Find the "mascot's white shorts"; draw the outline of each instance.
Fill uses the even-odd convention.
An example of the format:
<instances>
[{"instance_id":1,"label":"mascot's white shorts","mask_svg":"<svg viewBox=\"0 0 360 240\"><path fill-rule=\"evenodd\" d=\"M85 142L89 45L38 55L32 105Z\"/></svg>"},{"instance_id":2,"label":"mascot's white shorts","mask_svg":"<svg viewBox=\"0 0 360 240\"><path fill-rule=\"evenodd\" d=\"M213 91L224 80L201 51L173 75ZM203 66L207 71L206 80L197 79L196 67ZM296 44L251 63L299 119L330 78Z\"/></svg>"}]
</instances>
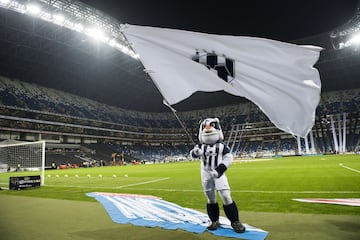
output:
<instances>
[{"instance_id":1,"label":"mascot's white shorts","mask_svg":"<svg viewBox=\"0 0 360 240\"><path fill-rule=\"evenodd\" d=\"M207 191L211 191L218 190L216 191L225 190L230 190L230 188L227 177L226 177L225 173L219 178L215 178L211 176L209 172L204 170L201 170L201 177L203 190L206 192Z\"/></svg>"}]
</instances>

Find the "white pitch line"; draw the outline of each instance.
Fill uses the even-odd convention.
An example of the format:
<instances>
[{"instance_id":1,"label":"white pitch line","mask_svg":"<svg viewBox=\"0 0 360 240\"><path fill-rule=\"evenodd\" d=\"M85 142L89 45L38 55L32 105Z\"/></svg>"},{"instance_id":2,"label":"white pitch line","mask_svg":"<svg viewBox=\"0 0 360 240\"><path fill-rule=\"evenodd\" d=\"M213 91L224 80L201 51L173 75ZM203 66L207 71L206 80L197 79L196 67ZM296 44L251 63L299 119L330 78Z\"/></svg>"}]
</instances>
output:
<instances>
[{"instance_id":1,"label":"white pitch line","mask_svg":"<svg viewBox=\"0 0 360 240\"><path fill-rule=\"evenodd\" d=\"M121 188L125 188L127 187L141 185L151 183L163 181L170 179L170 177L168 177L166 178L156 179L154 180L143 182L131 184L119 186L117 187L114 188L116 189Z\"/></svg>"},{"instance_id":2,"label":"white pitch line","mask_svg":"<svg viewBox=\"0 0 360 240\"><path fill-rule=\"evenodd\" d=\"M329 193L340 194L349 194L360 193L360 191L271 191L253 190L236 190L231 192L256 193L267 193L271 194L275 193L282 194L325 194Z\"/></svg>"},{"instance_id":3,"label":"white pitch line","mask_svg":"<svg viewBox=\"0 0 360 240\"><path fill-rule=\"evenodd\" d=\"M65 187L63 186L74 188L78 188L101 189L113 189L126 188L130 190L142 190L153 191L176 192L203 192L203 190L201 189L168 189L146 188L128 188L131 186L141 185L156 182L162 181L170 179L170 177L166 177L168 178L157 179L149 181L132 184L125 185L117 187L92 186L66 185L61 185L60 187ZM275 191L255 190L233 190L230 192L245 193L260 193L277 194L275 193L282 194L360 194L360 191ZM47 185L47 184L44 186L58 187L60 186L58 185Z\"/></svg>"},{"instance_id":4,"label":"white pitch line","mask_svg":"<svg viewBox=\"0 0 360 240\"><path fill-rule=\"evenodd\" d=\"M114 189L127 188L125 187L140 185L152 183L167 180L171 178L169 177L165 178L157 179L154 180L143 182L131 184L119 186L118 187L114 187L98 186L90 186L72 185L50 185L46 184L45 186L56 187L63 187L78 188L82 188L99 189Z\"/></svg>"},{"instance_id":5,"label":"white pitch line","mask_svg":"<svg viewBox=\"0 0 360 240\"><path fill-rule=\"evenodd\" d=\"M273 158L269 159L271 158L266 158L262 159L239 159L241 160L237 159L233 161L235 162L246 163L256 162L265 161L269 161L274 160Z\"/></svg>"},{"instance_id":6,"label":"white pitch line","mask_svg":"<svg viewBox=\"0 0 360 240\"><path fill-rule=\"evenodd\" d=\"M272 194L276 193L283 194L322 194L327 193L340 194L355 194L360 193L360 191L275 191L255 190L233 190L230 192L247 193L265 193ZM128 188L126 189L137 190L145 190L156 191L175 192L203 192L203 190L199 189L164 189L148 188L144 189L140 188Z\"/></svg>"},{"instance_id":7,"label":"white pitch line","mask_svg":"<svg viewBox=\"0 0 360 240\"><path fill-rule=\"evenodd\" d=\"M360 173L360 171L356 169L346 166L341 163L339 163L339 167L340 166L347 169L355 172Z\"/></svg>"},{"instance_id":8,"label":"white pitch line","mask_svg":"<svg viewBox=\"0 0 360 240\"><path fill-rule=\"evenodd\" d=\"M117 187L111 187L95 186L90 186L74 185L51 185L45 184L46 187L58 187L75 188L81 188L98 189L114 189Z\"/></svg>"}]
</instances>

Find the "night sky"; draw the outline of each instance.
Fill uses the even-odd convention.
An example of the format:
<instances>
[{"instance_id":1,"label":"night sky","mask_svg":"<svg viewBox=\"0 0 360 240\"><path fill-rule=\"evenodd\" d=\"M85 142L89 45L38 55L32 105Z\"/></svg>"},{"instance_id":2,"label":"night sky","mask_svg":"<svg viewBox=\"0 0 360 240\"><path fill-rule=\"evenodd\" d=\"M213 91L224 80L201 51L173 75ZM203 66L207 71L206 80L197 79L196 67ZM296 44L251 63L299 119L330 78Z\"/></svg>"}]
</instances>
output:
<instances>
[{"instance_id":1,"label":"night sky","mask_svg":"<svg viewBox=\"0 0 360 240\"><path fill-rule=\"evenodd\" d=\"M305 0L299 1L283 0L261 1L229 0L225 1L203 0L182 1L168 0L105 0L101 1L97 0L82 0L82 2L98 9L124 23L181 29L202 32L218 34L237 35L271 38L277 40L288 41L318 34L330 31L336 27L345 23L354 15L358 0Z\"/></svg>"}]
</instances>

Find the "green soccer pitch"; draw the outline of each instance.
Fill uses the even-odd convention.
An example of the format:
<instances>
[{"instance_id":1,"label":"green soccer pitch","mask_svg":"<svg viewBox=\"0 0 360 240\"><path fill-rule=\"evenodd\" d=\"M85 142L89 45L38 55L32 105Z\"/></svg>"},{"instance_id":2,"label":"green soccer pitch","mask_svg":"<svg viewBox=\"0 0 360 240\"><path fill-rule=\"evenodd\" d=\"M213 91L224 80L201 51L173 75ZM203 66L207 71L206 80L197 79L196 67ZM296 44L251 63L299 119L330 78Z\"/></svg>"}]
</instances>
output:
<instances>
[{"instance_id":1,"label":"green soccer pitch","mask_svg":"<svg viewBox=\"0 0 360 240\"><path fill-rule=\"evenodd\" d=\"M296 202L291 199L298 198L360 198L360 155L325 155L324 156L290 157L241 161L236 159L226 173L230 182L233 198L237 203L241 217L246 223L248 219L253 220L255 227L261 227L270 232L268 239L288 239L289 235L278 235L272 231L286 231L277 229L274 224L282 225L284 229L293 221L302 223L302 218L309 222L319 218L325 218L325 216L339 216L359 220L360 212L360 207ZM181 206L204 211L206 202L201 186L200 177L200 164L197 160L192 162L157 164L151 164L130 166L114 166L58 170L47 170L45 174L45 185L35 189L18 190L0 190L0 199L11 199L26 196L29 201L50 201L77 200L75 204L94 204L99 205L94 199L86 196L87 192L105 192L143 194L157 196ZM36 175L36 172L20 172L16 173L0 173L0 185L3 189L8 187L10 176ZM360 234L359 230L360 224L356 222L357 226L350 226L352 234ZM299 234L290 239L313 238ZM294 232L300 226L292 226ZM331 223L327 220L323 220L325 225ZM11 202L6 202L9 207L13 206ZM290 220L284 220L288 217L292 216ZM207 239L213 239L207 235ZM0 205L0 209L5 207Z\"/></svg>"}]
</instances>

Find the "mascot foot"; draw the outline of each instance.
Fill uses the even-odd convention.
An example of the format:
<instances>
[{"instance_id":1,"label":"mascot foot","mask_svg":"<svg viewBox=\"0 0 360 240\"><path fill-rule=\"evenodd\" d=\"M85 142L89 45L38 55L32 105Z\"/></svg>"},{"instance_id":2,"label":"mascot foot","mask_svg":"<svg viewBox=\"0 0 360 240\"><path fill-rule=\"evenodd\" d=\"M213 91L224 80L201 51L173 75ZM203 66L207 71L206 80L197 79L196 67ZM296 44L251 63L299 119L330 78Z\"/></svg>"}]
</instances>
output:
<instances>
[{"instance_id":1,"label":"mascot foot","mask_svg":"<svg viewBox=\"0 0 360 240\"><path fill-rule=\"evenodd\" d=\"M217 229L220 225L219 221L214 221L216 222L212 222L207 228L207 229L212 231Z\"/></svg>"},{"instance_id":2,"label":"mascot foot","mask_svg":"<svg viewBox=\"0 0 360 240\"><path fill-rule=\"evenodd\" d=\"M240 221L236 221L232 223L231 224L231 225L235 232L240 233L244 233L246 229Z\"/></svg>"}]
</instances>

